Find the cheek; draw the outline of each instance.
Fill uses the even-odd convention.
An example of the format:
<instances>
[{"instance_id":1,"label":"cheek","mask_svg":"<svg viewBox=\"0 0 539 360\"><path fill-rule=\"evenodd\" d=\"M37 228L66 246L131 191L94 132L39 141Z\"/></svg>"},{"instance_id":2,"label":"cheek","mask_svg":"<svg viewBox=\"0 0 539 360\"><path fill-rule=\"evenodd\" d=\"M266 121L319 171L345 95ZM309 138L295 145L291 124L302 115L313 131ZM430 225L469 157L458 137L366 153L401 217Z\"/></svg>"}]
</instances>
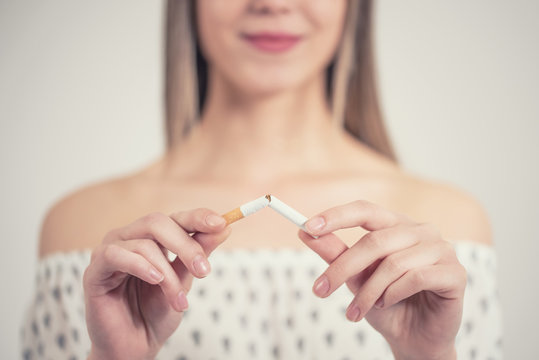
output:
<instances>
[{"instance_id":1,"label":"cheek","mask_svg":"<svg viewBox=\"0 0 539 360\"><path fill-rule=\"evenodd\" d=\"M245 10L246 4L249 0L196 0L197 12L197 28L199 40L199 44L204 54L208 61L213 63L215 59L220 59L225 58L234 51L234 38L236 31L235 26Z\"/></svg>"}]
</instances>

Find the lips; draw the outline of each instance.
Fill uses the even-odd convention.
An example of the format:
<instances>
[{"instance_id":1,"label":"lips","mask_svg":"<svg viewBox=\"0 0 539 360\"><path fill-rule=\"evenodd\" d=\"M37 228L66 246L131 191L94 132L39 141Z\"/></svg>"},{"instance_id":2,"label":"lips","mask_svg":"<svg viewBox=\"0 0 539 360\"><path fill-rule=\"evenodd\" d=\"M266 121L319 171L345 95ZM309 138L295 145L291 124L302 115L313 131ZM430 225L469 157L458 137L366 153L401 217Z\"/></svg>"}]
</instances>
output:
<instances>
[{"instance_id":1,"label":"lips","mask_svg":"<svg viewBox=\"0 0 539 360\"><path fill-rule=\"evenodd\" d=\"M301 41L301 36L291 34L283 33L275 33L263 32L265 33L245 34L244 33L243 37L248 43L259 50L267 52L275 53L279 53L287 51L291 49Z\"/></svg>"}]
</instances>

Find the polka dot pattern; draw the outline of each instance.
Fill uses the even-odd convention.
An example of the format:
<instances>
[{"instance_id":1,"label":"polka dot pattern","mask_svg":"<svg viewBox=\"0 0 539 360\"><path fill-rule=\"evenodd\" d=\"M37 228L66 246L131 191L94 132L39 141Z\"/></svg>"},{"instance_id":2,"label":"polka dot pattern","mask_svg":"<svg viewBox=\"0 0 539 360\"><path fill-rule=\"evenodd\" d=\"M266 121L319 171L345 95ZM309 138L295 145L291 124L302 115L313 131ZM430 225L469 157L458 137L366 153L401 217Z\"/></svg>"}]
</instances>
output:
<instances>
[{"instance_id":1,"label":"polka dot pattern","mask_svg":"<svg viewBox=\"0 0 539 360\"><path fill-rule=\"evenodd\" d=\"M188 297L190 306L181 324L158 354L157 359L392 359L391 350L381 335L366 322L352 323L346 320L344 313L353 296L344 286L326 299L319 299L312 294L312 283L326 269L326 264L315 254L306 250L236 250L232 251L216 251L210 258L213 270L211 276L195 281ZM60 359L84 359L88 355L90 344L85 326L82 275L91 255L87 251L52 255L41 261L36 276L36 290L23 327L21 357L25 359L47 358ZM459 259L468 271L468 285L465 294L463 320L457 339L457 351L460 359L501 359L503 341L501 336L500 309L496 284L496 258L493 248L470 243L457 243L456 249Z\"/></svg>"}]
</instances>

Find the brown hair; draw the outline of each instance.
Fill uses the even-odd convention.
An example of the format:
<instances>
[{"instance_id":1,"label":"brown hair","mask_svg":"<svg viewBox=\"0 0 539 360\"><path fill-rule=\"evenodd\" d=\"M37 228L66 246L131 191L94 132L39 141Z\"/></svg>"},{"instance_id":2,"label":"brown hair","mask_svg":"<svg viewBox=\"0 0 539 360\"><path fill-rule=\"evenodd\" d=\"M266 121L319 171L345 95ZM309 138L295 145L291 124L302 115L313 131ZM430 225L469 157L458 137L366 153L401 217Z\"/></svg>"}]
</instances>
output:
<instances>
[{"instance_id":1,"label":"brown hair","mask_svg":"<svg viewBox=\"0 0 539 360\"><path fill-rule=\"evenodd\" d=\"M328 92L334 120L360 141L396 162L396 157L384 125L377 93L373 39L373 0L349 0L347 17L341 43L334 60L328 68ZM206 87L207 65L196 43L195 11L193 0L168 0L166 8L165 69L165 114L167 147L171 147L181 141L197 121L204 102Z\"/></svg>"}]
</instances>

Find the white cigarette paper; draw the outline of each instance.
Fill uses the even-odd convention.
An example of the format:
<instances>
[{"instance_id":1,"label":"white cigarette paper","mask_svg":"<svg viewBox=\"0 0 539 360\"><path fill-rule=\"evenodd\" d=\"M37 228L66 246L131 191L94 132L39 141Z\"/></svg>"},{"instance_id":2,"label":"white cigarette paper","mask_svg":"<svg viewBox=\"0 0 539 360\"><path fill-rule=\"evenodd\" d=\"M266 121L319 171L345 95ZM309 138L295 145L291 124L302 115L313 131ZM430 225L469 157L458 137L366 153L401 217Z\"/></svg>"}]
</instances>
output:
<instances>
[{"instance_id":1,"label":"white cigarette paper","mask_svg":"<svg viewBox=\"0 0 539 360\"><path fill-rule=\"evenodd\" d=\"M262 197L256 199L240 206L240 210L244 217L253 214L258 211L266 207L267 207L270 202L270 201L266 196L262 196Z\"/></svg>"},{"instance_id":2,"label":"white cigarette paper","mask_svg":"<svg viewBox=\"0 0 539 360\"><path fill-rule=\"evenodd\" d=\"M266 198L269 198L269 204L268 206L296 225L303 230L307 232L306 228L304 226L308 218L303 215L291 207L280 200L276 197L271 195L267 195Z\"/></svg>"},{"instance_id":3,"label":"white cigarette paper","mask_svg":"<svg viewBox=\"0 0 539 360\"><path fill-rule=\"evenodd\" d=\"M305 231L308 232L305 227L305 223L309 219L273 195L267 195L244 204L237 208L230 211L223 215L228 225L249 215L251 215L266 207L269 207Z\"/></svg>"}]
</instances>

